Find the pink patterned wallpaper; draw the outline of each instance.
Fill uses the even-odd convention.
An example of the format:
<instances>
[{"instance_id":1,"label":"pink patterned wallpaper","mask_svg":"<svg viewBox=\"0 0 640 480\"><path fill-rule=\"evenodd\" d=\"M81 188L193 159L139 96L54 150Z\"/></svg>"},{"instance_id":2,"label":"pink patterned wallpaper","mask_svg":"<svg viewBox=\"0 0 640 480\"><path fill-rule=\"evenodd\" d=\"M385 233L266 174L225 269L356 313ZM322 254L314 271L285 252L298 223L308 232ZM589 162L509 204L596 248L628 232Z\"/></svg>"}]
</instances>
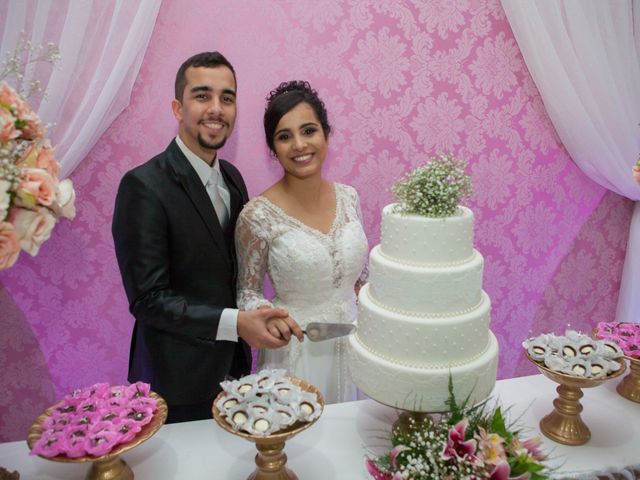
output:
<instances>
[{"instance_id":1,"label":"pink patterned wallpaper","mask_svg":"<svg viewBox=\"0 0 640 480\"><path fill-rule=\"evenodd\" d=\"M395 178L439 152L451 152L468 161L476 192L469 204L476 214L476 247L486 256L484 286L493 301L492 326L501 344L499 377L510 377L534 372L521 355L520 342L530 334L573 327L588 330L597 320L613 320L632 203L595 185L576 168L558 140L536 88L529 75L498 0L419 0L396 2L361 0L254 0L227 2L165 0L128 109L111 126L72 176L78 195L76 220L60 224L35 260L24 255L13 269L0 273L0 441L25 438L28 425L44 408L69 390L99 381L125 383L132 318L129 314L114 255L110 226L117 184L125 171L164 149L177 130L170 108L175 71L184 59L197 51L219 49L236 67L239 84L239 116L235 133L221 155L237 164L254 196L280 177L279 167L267 154L261 126L265 95L281 81L306 78L324 97L334 129L325 173L329 178L355 186L360 193L370 247L378 243L380 208L393 200L389 190Z\"/></svg>"}]
</instances>

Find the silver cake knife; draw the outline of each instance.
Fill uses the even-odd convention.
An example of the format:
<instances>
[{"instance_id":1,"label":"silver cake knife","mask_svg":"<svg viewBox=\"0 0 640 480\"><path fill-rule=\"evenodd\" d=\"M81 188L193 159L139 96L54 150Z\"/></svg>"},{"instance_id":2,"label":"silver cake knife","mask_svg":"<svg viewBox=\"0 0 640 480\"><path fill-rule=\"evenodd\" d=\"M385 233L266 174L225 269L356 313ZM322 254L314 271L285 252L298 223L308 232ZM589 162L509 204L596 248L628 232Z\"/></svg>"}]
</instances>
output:
<instances>
[{"instance_id":1,"label":"silver cake knife","mask_svg":"<svg viewBox=\"0 0 640 480\"><path fill-rule=\"evenodd\" d=\"M356 325L345 323L328 323L310 322L303 331L307 336L308 339L313 342L317 342L339 337L347 335L351 333L356 329Z\"/></svg>"}]
</instances>

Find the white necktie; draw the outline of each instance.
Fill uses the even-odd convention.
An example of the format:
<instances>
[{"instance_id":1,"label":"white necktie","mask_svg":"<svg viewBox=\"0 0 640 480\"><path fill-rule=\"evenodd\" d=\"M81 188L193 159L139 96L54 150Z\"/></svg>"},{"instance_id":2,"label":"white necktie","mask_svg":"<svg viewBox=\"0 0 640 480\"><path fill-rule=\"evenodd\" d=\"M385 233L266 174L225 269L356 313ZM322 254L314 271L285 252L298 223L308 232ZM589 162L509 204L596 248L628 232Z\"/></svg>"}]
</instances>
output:
<instances>
[{"instance_id":1,"label":"white necktie","mask_svg":"<svg viewBox=\"0 0 640 480\"><path fill-rule=\"evenodd\" d=\"M224 228L226 226L228 219L228 204L230 200L230 195L225 185L223 180L216 169L212 169L210 178L207 183L206 188L215 210L221 226Z\"/></svg>"}]
</instances>

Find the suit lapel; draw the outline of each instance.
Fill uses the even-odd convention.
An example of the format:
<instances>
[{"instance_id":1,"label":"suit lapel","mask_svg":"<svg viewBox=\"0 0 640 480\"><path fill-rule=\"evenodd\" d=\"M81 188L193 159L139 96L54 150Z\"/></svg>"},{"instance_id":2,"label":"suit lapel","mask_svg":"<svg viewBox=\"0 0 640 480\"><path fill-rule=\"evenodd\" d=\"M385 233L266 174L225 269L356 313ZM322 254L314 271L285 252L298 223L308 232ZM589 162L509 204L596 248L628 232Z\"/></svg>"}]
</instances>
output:
<instances>
[{"instance_id":1,"label":"suit lapel","mask_svg":"<svg viewBox=\"0 0 640 480\"><path fill-rule=\"evenodd\" d=\"M221 227L210 198L207 193L205 187L195 171L177 145L174 139L168 148L170 164L174 171L179 182L205 224L211 235L215 243L224 253L224 258L228 258L228 250L223 231Z\"/></svg>"},{"instance_id":2,"label":"suit lapel","mask_svg":"<svg viewBox=\"0 0 640 480\"><path fill-rule=\"evenodd\" d=\"M224 179L228 187L230 194L230 224L235 228L235 223L238 216L242 207L242 198L241 192L239 188L236 184L234 179L232 175L230 175L222 162L220 162L221 171Z\"/></svg>"}]
</instances>

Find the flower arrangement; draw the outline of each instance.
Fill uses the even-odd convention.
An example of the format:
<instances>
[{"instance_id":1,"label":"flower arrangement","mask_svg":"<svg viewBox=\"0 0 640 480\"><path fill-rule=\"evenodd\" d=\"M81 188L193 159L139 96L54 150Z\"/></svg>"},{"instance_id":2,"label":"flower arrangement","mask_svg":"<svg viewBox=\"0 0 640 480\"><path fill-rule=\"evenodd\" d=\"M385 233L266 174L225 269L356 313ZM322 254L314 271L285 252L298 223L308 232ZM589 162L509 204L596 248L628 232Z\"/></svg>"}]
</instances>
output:
<instances>
[{"instance_id":1,"label":"flower arrangement","mask_svg":"<svg viewBox=\"0 0 640 480\"><path fill-rule=\"evenodd\" d=\"M604 340L608 340L616 343L622 350L625 355L635 359L640 360L640 323L610 322L599 322L596 327L594 332L596 337Z\"/></svg>"},{"instance_id":2,"label":"flower arrangement","mask_svg":"<svg viewBox=\"0 0 640 480\"><path fill-rule=\"evenodd\" d=\"M467 401L458 406L454 395L452 382L450 377L449 386L448 412L439 417L427 416L419 420L410 417L406 429L396 428L391 433L392 450L384 456L368 456L365 460L365 467L374 480L478 480L482 479L497 480L547 480L546 467L542 462L546 457L540 449L540 439L536 437L522 440L518 431L508 427L500 407L490 410L486 401L476 406L466 407Z\"/></svg>"},{"instance_id":3,"label":"flower arrangement","mask_svg":"<svg viewBox=\"0 0 640 480\"><path fill-rule=\"evenodd\" d=\"M640 157L639 157L636 162L634 166L632 167L632 171L633 177L636 182L640 183Z\"/></svg>"},{"instance_id":4,"label":"flower arrangement","mask_svg":"<svg viewBox=\"0 0 640 480\"><path fill-rule=\"evenodd\" d=\"M465 162L454 158L450 155L441 155L431 159L423 166L416 169L408 174L393 187L393 193L397 196L400 212L408 214L416 214L429 217L443 217L453 215L461 201L469 196L472 191L470 177L464 172Z\"/></svg>"},{"instance_id":5,"label":"flower arrangement","mask_svg":"<svg viewBox=\"0 0 640 480\"><path fill-rule=\"evenodd\" d=\"M76 390L52 408L51 414L43 423L43 433L33 446L30 454L51 457L62 455L72 458L88 456L98 457L107 454L118 445L130 441L141 431L142 427L150 422L157 407L157 402L150 394L150 385L142 382L137 382L128 386L110 386L105 383L99 383L87 388Z\"/></svg>"},{"instance_id":6,"label":"flower arrangement","mask_svg":"<svg viewBox=\"0 0 640 480\"><path fill-rule=\"evenodd\" d=\"M21 60L18 52L4 64L0 74L0 270L11 267L17 260L21 249L35 257L43 242L47 240L59 218L75 218L75 193L71 180L58 180L59 165L50 142L45 136L45 128L24 97L5 82L4 78L12 74L21 80L20 67L35 61L29 57L36 50L27 42L23 47L27 52L27 60ZM47 59L53 63L57 58L57 50L50 47ZM32 83L26 95L40 90L38 81Z\"/></svg>"}]
</instances>

